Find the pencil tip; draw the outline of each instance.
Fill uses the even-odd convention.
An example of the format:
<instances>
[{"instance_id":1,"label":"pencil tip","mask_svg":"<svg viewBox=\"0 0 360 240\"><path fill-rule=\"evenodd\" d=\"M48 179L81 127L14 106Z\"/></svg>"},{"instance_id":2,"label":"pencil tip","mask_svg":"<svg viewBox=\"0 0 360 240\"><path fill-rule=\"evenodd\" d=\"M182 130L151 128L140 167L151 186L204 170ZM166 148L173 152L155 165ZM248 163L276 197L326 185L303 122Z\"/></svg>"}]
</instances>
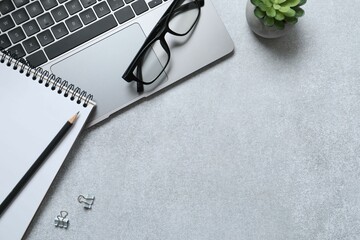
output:
<instances>
[{"instance_id":1,"label":"pencil tip","mask_svg":"<svg viewBox=\"0 0 360 240\"><path fill-rule=\"evenodd\" d=\"M73 124L77 119L79 115L80 111L79 111L69 119L69 123Z\"/></svg>"}]
</instances>

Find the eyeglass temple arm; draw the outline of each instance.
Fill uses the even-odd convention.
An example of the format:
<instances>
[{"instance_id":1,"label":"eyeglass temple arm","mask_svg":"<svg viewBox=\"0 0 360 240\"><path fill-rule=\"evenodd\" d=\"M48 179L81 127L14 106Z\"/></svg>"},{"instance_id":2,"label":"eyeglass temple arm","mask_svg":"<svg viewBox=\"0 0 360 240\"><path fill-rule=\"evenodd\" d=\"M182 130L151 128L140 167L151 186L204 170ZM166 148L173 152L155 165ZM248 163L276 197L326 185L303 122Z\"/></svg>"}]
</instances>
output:
<instances>
[{"instance_id":1,"label":"eyeglass temple arm","mask_svg":"<svg viewBox=\"0 0 360 240\"><path fill-rule=\"evenodd\" d=\"M137 67L136 72L137 77L142 80L143 80L142 77L142 65L143 59L140 59L140 63ZM142 82L136 81L137 88L137 92L140 93L142 93L144 90L144 84Z\"/></svg>"}]
</instances>

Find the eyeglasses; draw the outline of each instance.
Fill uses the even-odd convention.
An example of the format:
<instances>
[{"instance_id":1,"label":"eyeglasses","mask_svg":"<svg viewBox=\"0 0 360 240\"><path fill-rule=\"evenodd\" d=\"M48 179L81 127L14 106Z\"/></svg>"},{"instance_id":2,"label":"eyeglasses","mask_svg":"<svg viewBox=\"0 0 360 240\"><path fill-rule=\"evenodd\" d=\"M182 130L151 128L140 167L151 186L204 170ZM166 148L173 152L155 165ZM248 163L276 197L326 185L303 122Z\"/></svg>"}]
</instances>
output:
<instances>
[{"instance_id":1,"label":"eyeglasses","mask_svg":"<svg viewBox=\"0 0 360 240\"><path fill-rule=\"evenodd\" d=\"M174 0L146 39L142 46L129 66L123 75L122 78L128 82L137 81L137 92L142 93L144 90L144 85L149 85L155 82L163 73L169 63L171 54L170 49L165 39L165 35L169 33L176 36L185 36L192 30L198 21L200 16L201 8L204 4L204 0ZM154 67L154 58L152 53L153 49L157 49L163 63L161 67Z\"/></svg>"}]
</instances>

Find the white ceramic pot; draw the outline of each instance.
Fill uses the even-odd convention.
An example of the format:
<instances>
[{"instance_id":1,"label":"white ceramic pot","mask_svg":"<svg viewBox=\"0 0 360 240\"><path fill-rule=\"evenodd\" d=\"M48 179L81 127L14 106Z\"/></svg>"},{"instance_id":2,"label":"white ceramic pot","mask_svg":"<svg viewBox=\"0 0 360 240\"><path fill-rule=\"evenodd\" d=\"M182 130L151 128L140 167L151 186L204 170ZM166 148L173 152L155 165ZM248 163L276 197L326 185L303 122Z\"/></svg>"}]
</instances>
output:
<instances>
[{"instance_id":1,"label":"white ceramic pot","mask_svg":"<svg viewBox=\"0 0 360 240\"><path fill-rule=\"evenodd\" d=\"M246 17L248 24L253 32L260 36L264 38L277 38L286 35L294 26L294 24L285 24L285 28L282 30L280 30L275 27L271 27L265 26L261 20L256 17L254 13L255 7L252 3L248 0L246 8Z\"/></svg>"}]
</instances>

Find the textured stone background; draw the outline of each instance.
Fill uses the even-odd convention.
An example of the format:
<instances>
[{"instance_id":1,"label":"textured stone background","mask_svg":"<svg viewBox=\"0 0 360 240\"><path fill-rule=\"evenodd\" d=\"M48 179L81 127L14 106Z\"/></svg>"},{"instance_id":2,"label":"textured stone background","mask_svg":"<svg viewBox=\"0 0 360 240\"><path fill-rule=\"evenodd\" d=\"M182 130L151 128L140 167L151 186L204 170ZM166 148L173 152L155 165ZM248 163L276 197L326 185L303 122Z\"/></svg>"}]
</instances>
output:
<instances>
[{"instance_id":1,"label":"textured stone background","mask_svg":"<svg viewBox=\"0 0 360 240\"><path fill-rule=\"evenodd\" d=\"M360 30L359 17L360 1L341 3L335 0L309 1L305 7L306 14L289 37L275 40L258 39L248 28L245 17L246 0L212 0L235 42L236 49L233 55L153 98L135 106L110 120L83 133L52 186L25 237L30 240L57 239L75 240L90 239L157 239L198 239L274 239L360 239L360 191L359 142L360 124L359 42ZM80 193L93 193L97 197L92 211L84 211L75 200ZM53 227L53 218L63 209L68 210L71 224L67 231Z\"/></svg>"}]
</instances>

